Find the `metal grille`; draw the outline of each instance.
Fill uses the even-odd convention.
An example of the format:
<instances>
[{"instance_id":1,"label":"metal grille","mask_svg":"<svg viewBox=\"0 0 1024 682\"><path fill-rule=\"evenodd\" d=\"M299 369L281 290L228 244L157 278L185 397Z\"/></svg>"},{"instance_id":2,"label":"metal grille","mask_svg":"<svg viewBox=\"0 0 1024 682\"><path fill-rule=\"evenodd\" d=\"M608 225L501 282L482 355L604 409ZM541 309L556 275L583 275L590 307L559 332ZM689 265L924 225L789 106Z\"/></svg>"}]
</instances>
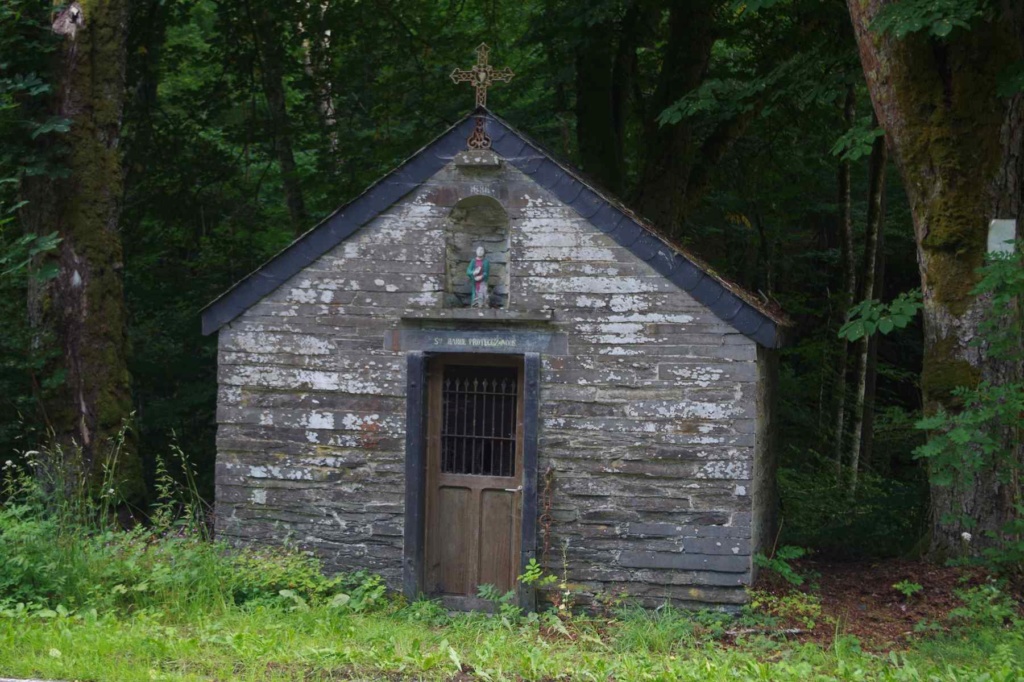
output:
<instances>
[{"instance_id":1,"label":"metal grille","mask_svg":"<svg viewBox=\"0 0 1024 682\"><path fill-rule=\"evenodd\" d=\"M446 366L442 388L441 471L445 473L473 475L510 477L515 475L517 404L517 372L516 368L463 366Z\"/></svg>"}]
</instances>

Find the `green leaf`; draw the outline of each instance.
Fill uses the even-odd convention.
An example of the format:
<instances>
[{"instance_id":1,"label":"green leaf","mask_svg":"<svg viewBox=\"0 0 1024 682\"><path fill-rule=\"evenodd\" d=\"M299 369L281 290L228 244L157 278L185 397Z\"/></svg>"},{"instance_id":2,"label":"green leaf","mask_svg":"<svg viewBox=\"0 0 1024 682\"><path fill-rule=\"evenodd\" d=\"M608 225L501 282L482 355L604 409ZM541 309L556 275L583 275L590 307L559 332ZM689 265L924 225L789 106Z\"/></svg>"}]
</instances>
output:
<instances>
[{"instance_id":1,"label":"green leaf","mask_svg":"<svg viewBox=\"0 0 1024 682\"><path fill-rule=\"evenodd\" d=\"M351 601L351 597L347 594L339 593L334 595L328 604L328 608L340 608L346 606Z\"/></svg>"},{"instance_id":2,"label":"green leaf","mask_svg":"<svg viewBox=\"0 0 1024 682\"><path fill-rule=\"evenodd\" d=\"M865 334L865 324L863 320L855 320L848 323L841 328L839 334L840 338L845 338L847 341L852 342L862 338Z\"/></svg>"}]
</instances>

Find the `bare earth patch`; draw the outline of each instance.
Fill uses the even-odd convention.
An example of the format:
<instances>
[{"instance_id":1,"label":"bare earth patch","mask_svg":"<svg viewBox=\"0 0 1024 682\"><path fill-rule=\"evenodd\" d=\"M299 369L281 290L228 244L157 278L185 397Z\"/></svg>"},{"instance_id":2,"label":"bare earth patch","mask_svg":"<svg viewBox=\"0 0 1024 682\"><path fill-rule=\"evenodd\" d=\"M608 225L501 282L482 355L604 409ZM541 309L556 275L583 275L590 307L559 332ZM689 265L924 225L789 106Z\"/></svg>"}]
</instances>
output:
<instances>
[{"instance_id":1,"label":"bare earth patch","mask_svg":"<svg viewBox=\"0 0 1024 682\"><path fill-rule=\"evenodd\" d=\"M987 580L986 573L978 569L940 566L920 561L891 560L858 562L842 562L803 560L796 565L800 573L811 576L803 587L795 588L774 575L764 572L756 587L781 597L797 589L817 595L821 600L822 616L811 631L800 623L784 619L779 628L795 630L791 637L803 641L813 641L825 646L831 645L836 635L851 635L857 637L865 649L877 651L905 648L919 633L915 632L915 626L925 621L943 626L950 611L962 605L955 592L982 584ZM892 586L903 581L919 584L921 589L908 598ZM1019 586L1013 595L1020 604L1021 596Z\"/></svg>"}]
</instances>

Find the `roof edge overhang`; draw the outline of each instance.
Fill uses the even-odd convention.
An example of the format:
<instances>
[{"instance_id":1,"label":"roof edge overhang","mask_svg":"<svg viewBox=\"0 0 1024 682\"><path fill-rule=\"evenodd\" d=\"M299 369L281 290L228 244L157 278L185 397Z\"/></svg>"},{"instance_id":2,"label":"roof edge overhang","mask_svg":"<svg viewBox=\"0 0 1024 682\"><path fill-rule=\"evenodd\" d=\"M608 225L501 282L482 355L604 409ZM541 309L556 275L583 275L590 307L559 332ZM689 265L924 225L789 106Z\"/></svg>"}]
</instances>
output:
<instances>
[{"instance_id":1,"label":"roof edge overhang","mask_svg":"<svg viewBox=\"0 0 1024 682\"><path fill-rule=\"evenodd\" d=\"M785 316L757 299L754 295L716 274L710 266L660 235L655 228L614 199L595 188L570 167L555 160L553 156L490 111L482 107L470 113L362 193L318 224L201 310L204 336L219 329L355 232L451 162L463 148L477 116L484 116L494 151L588 221L712 311L717 317L766 349L782 347L790 322Z\"/></svg>"},{"instance_id":2,"label":"roof edge overhang","mask_svg":"<svg viewBox=\"0 0 1024 682\"><path fill-rule=\"evenodd\" d=\"M218 330L332 248L346 239L447 165L462 148L474 125L471 114L466 115L392 171L378 180L359 195L336 210L315 226L300 236L254 271L239 281L201 310L202 334L208 335Z\"/></svg>"}]
</instances>

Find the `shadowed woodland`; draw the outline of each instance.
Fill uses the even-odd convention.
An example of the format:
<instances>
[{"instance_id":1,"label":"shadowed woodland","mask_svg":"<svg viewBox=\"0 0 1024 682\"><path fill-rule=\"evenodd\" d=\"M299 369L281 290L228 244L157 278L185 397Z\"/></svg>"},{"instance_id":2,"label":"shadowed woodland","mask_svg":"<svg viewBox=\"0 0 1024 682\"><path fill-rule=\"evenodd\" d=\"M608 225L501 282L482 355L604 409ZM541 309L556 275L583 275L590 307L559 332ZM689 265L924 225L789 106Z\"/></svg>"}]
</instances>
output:
<instances>
[{"instance_id":1,"label":"shadowed woodland","mask_svg":"<svg viewBox=\"0 0 1024 682\"><path fill-rule=\"evenodd\" d=\"M216 385L216 337L201 337L198 312L205 304L472 109L472 92L449 81L450 71L471 63L473 46L487 41L495 64L511 66L517 77L491 92L490 106L731 279L785 310L793 322L782 358L778 439L781 451L782 528L778 544L804 546L835 558L950 556L995 550L1016 567L1024 551L1020 535L1020 417L1010 409L964 426L956 416L985 400L979 386L1020 401L1019 305L1020 270L1011 257L982 279L988 222L1020 212L1024 9L1009 0L887 1L791 0L608 1L272 2L265 0L95 0L56 7L30 0L7 0L0 9L0 383L0 450L13 460L49 439L81 453L81 467L98 480L104 453L126 419L131 425L115 475L124 504L139 511L156 497L157 456L180 448L196 464L199 494L212 500ZM993 299L1010 318L1010 331L984 321Z\"/></svg>"}]
</instances>

